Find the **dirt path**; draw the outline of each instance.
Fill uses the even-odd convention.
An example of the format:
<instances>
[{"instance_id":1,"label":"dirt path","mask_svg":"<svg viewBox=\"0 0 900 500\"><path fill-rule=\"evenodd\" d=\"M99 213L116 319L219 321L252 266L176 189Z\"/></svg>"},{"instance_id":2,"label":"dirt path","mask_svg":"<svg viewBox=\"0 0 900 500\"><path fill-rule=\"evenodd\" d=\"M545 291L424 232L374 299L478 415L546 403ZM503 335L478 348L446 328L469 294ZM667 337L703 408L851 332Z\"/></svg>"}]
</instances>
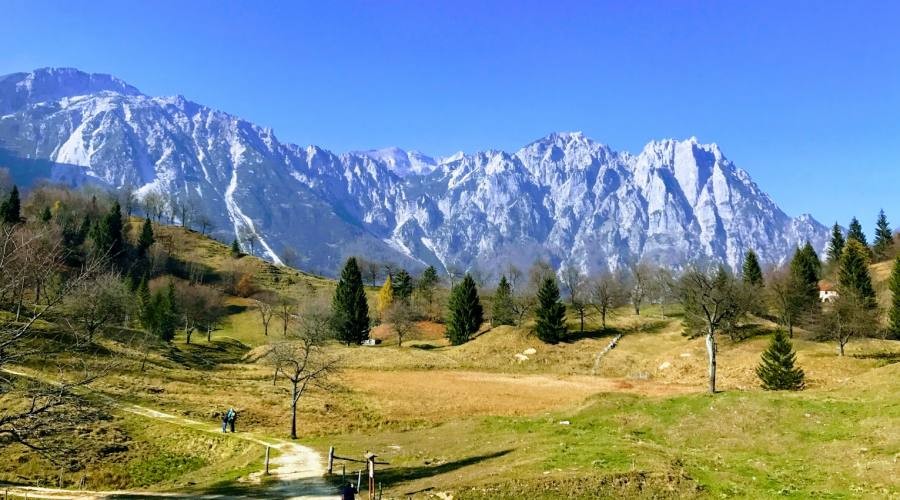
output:
<instances>
[{"instance_id":1,"label":"dirt path","mask_svg":"<svg viewBox=\"0 0 900 500\"><path fill-rule=\"evenodd\" d=\"M198 498L215 499L238 498L276 498L321 500L338 498L333 489L323 478L325 471L320 454L311 448L293 442L257 436L251 433L234 433L227 436L267 446L279 452L270 462L270 477L273 481L262 484L263 470L239 480L238 487L245 487L246 493L198 495L194 493L178 492L151 492L136 490L95 491L58 489L34 487L18 487L0 488L10 494L24 497L57 499L72 498L84 499L101 498ZM142 406L118 402L108 398L113 405L124 411L144 417L204 432L221 433L220 426L194 420L162 412ZM47 383L55 383L36 375L2 368L4 373L35 379Z\"/></svg>"}]
</instances>

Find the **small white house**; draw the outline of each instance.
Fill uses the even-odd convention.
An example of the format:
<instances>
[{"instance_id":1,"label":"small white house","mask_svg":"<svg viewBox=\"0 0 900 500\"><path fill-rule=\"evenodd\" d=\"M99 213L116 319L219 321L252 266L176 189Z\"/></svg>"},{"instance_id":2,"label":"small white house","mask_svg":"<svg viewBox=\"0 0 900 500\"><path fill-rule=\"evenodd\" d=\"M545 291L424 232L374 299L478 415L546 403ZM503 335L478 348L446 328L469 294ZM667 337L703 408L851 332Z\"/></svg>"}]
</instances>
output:
<instances>
[{"instance_id":1,"label":"small white house","mask_svg":"<svg viewBox=\"0 0 900 500\"><path fill-rule=\"evenodd\" d=\"M819 298L822 303L829 303L834 301L839 295L832 284L827 281L823 280L819 282Z\"/></svg>"}]
</instances>

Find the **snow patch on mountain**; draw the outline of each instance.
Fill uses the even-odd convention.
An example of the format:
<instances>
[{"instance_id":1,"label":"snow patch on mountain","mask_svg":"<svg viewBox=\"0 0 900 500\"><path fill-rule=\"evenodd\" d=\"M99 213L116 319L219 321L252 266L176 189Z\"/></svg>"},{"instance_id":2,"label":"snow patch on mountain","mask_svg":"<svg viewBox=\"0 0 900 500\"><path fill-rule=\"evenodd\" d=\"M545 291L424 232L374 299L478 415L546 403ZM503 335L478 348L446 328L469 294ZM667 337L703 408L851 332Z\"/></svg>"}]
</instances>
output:
<instances>
[{"instance_id":1,"label":"snow patch on mountain","mask_svg":"<svg viewBox=\"0 0 900 500\"><path fill-rule=\"evenodd\" d=\"M587 272L620 268L643 259L677 267L700 261L722 262L738 270L747 249L753 248L765 263L782 263L806 240L824 250L829 231L810 216L789 217L740 169L729 160L716 144L703 144L696 139L651 141L639 153L617 152L579 132L554 132L512 153L492 150L435 159L418 152L392 148L337 154L315 146L301 147L280 142L272 131L179 97L149 97L111 76L51 69L0 77L0 146L23 159L48 159L63 167L73 182L97 181L114 187L131 186L140 194L163 193L174 203L187 203L213 220L215 236L225 241L253 235L257 253L279 264L288 249L293 250L303 268L332 274L346 256L354 254L414 267L431 264L441 269L479 269L491 274L511 263L525 268L540 257L557 266L573 263Z\"/></svg>"}]
</instances>

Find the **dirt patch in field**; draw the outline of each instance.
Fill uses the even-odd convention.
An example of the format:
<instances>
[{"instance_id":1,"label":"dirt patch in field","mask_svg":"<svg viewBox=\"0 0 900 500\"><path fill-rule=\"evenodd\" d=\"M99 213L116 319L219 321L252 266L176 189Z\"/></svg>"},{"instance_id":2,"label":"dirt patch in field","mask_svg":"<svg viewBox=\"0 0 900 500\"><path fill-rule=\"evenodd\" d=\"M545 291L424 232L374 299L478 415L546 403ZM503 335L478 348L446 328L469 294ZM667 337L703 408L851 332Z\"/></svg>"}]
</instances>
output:
<instances>
[{"instance_id":1,"label":"dirt patch in field","mask_svg":"<svg viewBox=\"0 0 900 500\"><path fill-rule=\"evenodd\" d=\"M370 402L394 418L422 418L446 420L447 418L477 415L525 415L560 409L578 404L594 394L606 392L623 392L655 396L697 392L697 387L655 383L651 381L603 378L587 376L519 375L493 373L437 370L423 371L366 371L350 370L343 374L344 382L354 390L370 396Z\"/></svg>"}]
</instances>

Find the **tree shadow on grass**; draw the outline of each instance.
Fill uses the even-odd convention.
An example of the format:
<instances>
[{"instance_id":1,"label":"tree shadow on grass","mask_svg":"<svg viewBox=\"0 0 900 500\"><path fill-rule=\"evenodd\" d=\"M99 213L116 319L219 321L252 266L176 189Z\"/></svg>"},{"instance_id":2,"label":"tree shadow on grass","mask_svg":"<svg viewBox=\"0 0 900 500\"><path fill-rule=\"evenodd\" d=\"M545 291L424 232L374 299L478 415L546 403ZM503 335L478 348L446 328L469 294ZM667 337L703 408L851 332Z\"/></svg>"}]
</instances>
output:
<instances>
[{"instance_id":1,"label":"tree shadow on grass","mask_svg":"<svg viewBox=\"0 0 900 500\"><path fill-rule=\"evenodd\" d=\"M478 464L484 461L504 456L513 451L512 449L507 449L487 454L479 455L440 464L423 465L418 467L387 467L377 471L376 476L378 481L383 483L385 487L447 473L469 466Z\"/></svg>"},{"instance_id":2,"label":"tree shadow on grass","mask_svg":"<svg viewBox=\"0 0 900 500\"><path fill-rule=\"evenodd\" d=\"M247 345L233 339L219 339L208 343L204 341L190 344L171 345L163 355L165 359L187 368L203 370L213 369L222 364L232 364L240 362L245 354L251 349ZM202 338L202 335L198 335L194 338Z\"/></svg>"},{"instance_id":3,"label":"tree shadow on grass","mask_svg":"<svg viewBox=\"0 0 900 500\"><path fill-rule=\"evenodd\" d=\"M561 339L561 343L574 343L586 339L612 338L621 333L625 330L612 327L607 327L591 330L585 330L584 332L576 331L570 331Z\"/></svg>"}]
</instances>

